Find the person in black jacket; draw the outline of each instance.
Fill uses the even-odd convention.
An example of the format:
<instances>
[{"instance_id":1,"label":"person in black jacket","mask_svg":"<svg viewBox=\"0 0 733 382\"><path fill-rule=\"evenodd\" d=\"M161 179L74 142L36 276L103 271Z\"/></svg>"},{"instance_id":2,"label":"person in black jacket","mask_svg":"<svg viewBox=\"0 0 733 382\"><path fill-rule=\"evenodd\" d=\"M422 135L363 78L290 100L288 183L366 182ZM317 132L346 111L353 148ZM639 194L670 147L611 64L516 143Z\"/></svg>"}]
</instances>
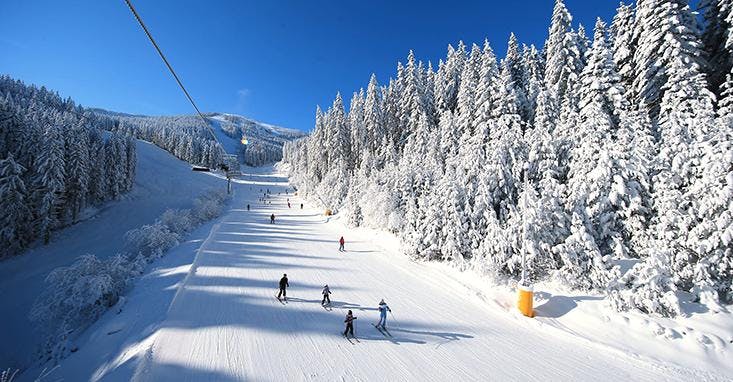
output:
<instances>
[{"instance_id":1,"label":"person in black jacket","mask_svg":"<svg viewBox=\"0 0 733 382\"><path fill-rule=\"evenodd\" d=\"M275 220L275 215L273 214L275 213L271 214L270 219L270 223L273 224Z\"/></svg>"},{"instance_id":2,"label":"person in black jacket","mask_svg":"<svg viewBox=\"0 0 733 382\"><path fill-rule=\"evenodd\" d=\"M284 274L282 278L280 279L279 284L279 292L277 296L278 300L279 300L281 296L282 294L283 299L286 300L286 288L289 287L288 281L287 274Z\"/></svg>"},{"instance_id":3,"label":"person in black jacket","mask_svg":"<svg viewBox=\"0 0 733 382\"><path fill-rule=\"evenodd\" d=\"M350 332L352 337L354 337L354 330L353 321L357 319L357 317L354 317L351 310L349 310L344 321L346 324L346 328L343 334L346 338L348 333Z\"/></svg>"}]
</instances>

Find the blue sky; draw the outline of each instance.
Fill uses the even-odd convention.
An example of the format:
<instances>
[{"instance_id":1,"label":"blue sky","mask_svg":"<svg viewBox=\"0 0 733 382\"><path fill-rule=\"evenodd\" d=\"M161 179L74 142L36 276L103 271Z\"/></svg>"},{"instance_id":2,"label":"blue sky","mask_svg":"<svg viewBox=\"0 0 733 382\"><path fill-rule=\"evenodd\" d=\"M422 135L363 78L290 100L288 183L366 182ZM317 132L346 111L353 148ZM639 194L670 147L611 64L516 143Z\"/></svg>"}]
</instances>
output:
<instances>
[{"instance_id":1,"label":"blue sky","mask_svg":"<svg viewBox=\"0 0 733 382\"><path fill-rule=\"evenodd\" d=\"M445 55L447 44L459 41L480 43L487 37L497 53L504 55L509 32L515 32L521 42L543 45L554 0L413 2L393 1L248 1L132 0L134 4L202 111L238 113L266 122L304 130L312 129L315 105L329 106L338 90L348 99L354 91L366 86L371 72L376 73L381 84L394 74L397 61L403 61L412 48L419 59L436 62ZM122 0L89 1L1 0L0 8L0 73L50 88L84 105L131 113L156 115L191 114L193 110L137 24ZM618 4L616 0L565 0L575 20L591 30L598 15L609 22Z\"/></svg>"}]
</instances>

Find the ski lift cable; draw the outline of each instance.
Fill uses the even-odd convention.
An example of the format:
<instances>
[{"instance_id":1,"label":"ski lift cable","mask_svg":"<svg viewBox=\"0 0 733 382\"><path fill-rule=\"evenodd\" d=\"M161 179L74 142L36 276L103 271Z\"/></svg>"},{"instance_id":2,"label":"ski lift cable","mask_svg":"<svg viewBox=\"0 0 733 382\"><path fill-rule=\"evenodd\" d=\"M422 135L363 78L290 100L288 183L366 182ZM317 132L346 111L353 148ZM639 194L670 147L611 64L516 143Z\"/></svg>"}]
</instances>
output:
<instances>
[{"instance_id":1,"label":"ski lift cable","mask_svg":"<svg viewBox=\"0 0 733 382\"><path fill-rule=\"evenodd\" d=\"M214 140L224 152L223 147L209 123L208 121L201 112L195 103L193 99L187 90L158 45L144 23L142 19L132 4L130 0L124 0L152 44L162 59L179 86L182 90L203 122L205 126L210 133Z\"/></svg>"}]
</instances>

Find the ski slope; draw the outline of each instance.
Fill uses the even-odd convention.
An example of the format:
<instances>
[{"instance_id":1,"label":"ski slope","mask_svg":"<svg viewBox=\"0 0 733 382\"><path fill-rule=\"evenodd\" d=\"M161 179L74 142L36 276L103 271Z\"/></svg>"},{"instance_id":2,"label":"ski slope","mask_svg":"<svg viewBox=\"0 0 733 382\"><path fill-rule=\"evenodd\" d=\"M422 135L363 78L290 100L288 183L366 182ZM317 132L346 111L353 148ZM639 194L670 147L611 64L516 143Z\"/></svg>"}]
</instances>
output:
<instances>
[{"instance_id":1,"label":"ski slope","mask_svg":"<svg viewBox=\"0 0 733 382\"><path fill-rule=\"evenodd\" d=\"M181 276L166 313L153 323L135 322L134 327L148 326L144 334L120 347L116 359L97 364L88 362L90 353L98 353L94 347L71 357L66 369L61 364L60 376L72 368L76 377L95 380L175 381L214 380L220 381L379 380L435 381L538 380L626 380L645 381L730 380L725 371L701 370L657 361L645 356L619 351L561 331L544 329L534 321L476 299L461 281L431 265L413 263L395 252L392 240L348 229L311 208L299 209L299 198L284 194L288 179L276 174L263 174L237 185L234 206L202 237L186 276ZM388 319L389 338L369 325L378 320L376 305L384 297L395 314ZM358 343L351 343L340 335L347 309L355 311ZM278 279L286 272L291 282L286 305L275 300ZM320 290L326 282L332 288L332 310L320 306ZM260 186L273 192L272 205L257 202ZM346 253L337 252L337 241L342 234L346 240ZM88 374L78 372L79 364L91 368ZM275 225L268 223L271 212L277 216ZM294 208L287 209L286 198L290 198ZM248 202L253 211L245 210Z\"/></svg>"}]
</instances>

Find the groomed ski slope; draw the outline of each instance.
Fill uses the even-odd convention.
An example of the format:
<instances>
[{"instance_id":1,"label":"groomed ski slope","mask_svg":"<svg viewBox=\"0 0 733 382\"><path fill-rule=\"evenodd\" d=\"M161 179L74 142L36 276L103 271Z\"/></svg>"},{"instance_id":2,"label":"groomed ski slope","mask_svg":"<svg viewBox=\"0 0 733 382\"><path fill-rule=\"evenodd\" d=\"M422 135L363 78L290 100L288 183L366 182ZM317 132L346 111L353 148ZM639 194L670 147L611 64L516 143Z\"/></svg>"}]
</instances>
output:
<instances>
[{"instance_id":1,"label":"groomed ski slope","mask_svg":"<svg viewBox=\"0 0 733 382\"><path fill-rule=\"evenodd\" d=\"M299 209L300 198L284 194L288 179L273 173L263 185L239 184L232 208L212 229L198 251L190 271L179 286L164 320L160 323L134 373L133 381L183 381L206 380L228 381L375 380L428 381L547 380L657 380L725 380L724 376L651 361L641 356L633 356L557 331L545 330L528 319L472 298L464 285L433 267L411 262L383 243L370 241L370 235L347 229L339 222L328 221L317 209ZM378 319L376 304L384 297L394 311L387 324L393 337L387 338L370 325ZM340 335L347 309L355 311L358 342L352 345ZM286 272L290 280L287 305L275 300L278 279ZM332 311L320 307L320 290L326 282L332 288ZM272 191L272 205L264 205L256 200L260 187ZM347 253L339 253L337 241L341 235L345 236ZM269 214L276 214L276 224L269 224ZM285 198L290 198L293 208L288 209ZM253 211L245 210L248 202Z\"/></svg>"}]
</instances>

